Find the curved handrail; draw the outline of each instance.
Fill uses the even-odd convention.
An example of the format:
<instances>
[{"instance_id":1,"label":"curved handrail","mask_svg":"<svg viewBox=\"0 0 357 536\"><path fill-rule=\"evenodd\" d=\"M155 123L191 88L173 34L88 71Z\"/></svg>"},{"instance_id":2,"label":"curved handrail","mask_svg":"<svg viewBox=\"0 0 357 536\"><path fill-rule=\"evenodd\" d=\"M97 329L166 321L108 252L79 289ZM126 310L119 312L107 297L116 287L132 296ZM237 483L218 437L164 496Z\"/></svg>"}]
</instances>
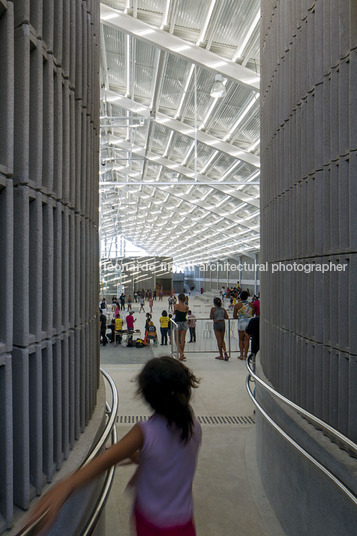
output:
<instances>
[{"instance_id":1,"label":"curved handrail","mask_svg":"<svg viewBox=\"0 0 357 536\"><path fill-rule=\"evenodd\" d=\"M176 331L177 333L178 329L178 326L176 322L171 318L170 317L171 331L171 354L173 358L179 359L179 349L176 341L176 358L175 356L174 345L175 337L174 332Z\"/></svg>"},{"instance_id":2,"label":"curved handrail","mask_svg":"<svg viewBox=\"0 0 357 536\"><path fill-rule=\"evenodd\" d=\"M251 360L251 356L249 356L246 362L246 365L250 376L267 390L275 396L304 416L315 423L320 427L324 429L334 436L334 437L354 451L357 456L357 444L356 444L337 430L317 417L301 407L282 395L277 391L261 379L257 375L250 365Z\"/></svg>"},{"instance_id":3,"label":"curved handrail","mask_svg":"<svg viewBox=\"0 0 357 536\"><path fill-rule=\"evenodd\" d=\"M119 399L118 392L116 386L114 382L110 376L105 370L101 368L100 371L109 384L112 394L112 406L110 409L110 413L108 421L102 434L97 443L89 455L82 464L81 466L88 464L101 450L105 444L111 434L113 428L114 428L116 420L119 404ZM108 404L106 407L108 408Z\"/></svg>"},{"instance_id":4,"label":"curved handrail","mask_svg":"<svg viewBox=\"0 0 357 536\"><path fill-rule=\"evenodd\" d=\"M111 409L107 402L106 406L109 418L105 428L97 444L82 465L83 466L87 465L102 449L111 434L112 438L112 444L117 443L117 431L115 426L119 404L119 398L116 386L110 375L105 370L101 368L100 371L109 384L112 395L112 404ZM91 535L101 515L106 503L114 477L116 467L114 464L108 471L99 497L94 510L86 525L81 532L81 536L86 536Z\"/></svg>"},{"instance_id":5,"label":"curved handrail","mask_svg":"<svg viewBox=\"0 0 357 536\"><path fill-rule=\"evenodd\" d=\"M109 384L112 394L112 404L111 408L106 402L106 410L109 415L109 417L103 432L95 446L80 467L82 467L89 463L100 451L104 446L111 434L113 444L117 441L116 419L119 406L119 398L116 386L109 374L101 368L100 371ZM86 536L91 534L99 519L107 500L114 476L115 470L115 465L107 471L105 480L99 498L91 515L86 525L81 532L81 536ZM29 526L23 527L15 536L29 536L46 514L44 511L44 514Z\"/></svg>"},{"instance_id":6,"label":"curved handrail","mask_svg":"<svg viewBox=\"0 0 357 536\"><path fill-rule=\"evenodd\" d=\"M249 395L251 399L257 408L261 413L274 428L293 446L305 457L312 463L330 479L357 507L357 497L331 472L319 462L304 449L281 428L265 411L255 398L250 388L249 382L252 376L248 375L246 382L246 387Z\"/></svg>"},{"instance_id":7,"label":"curved handrail","mask_svg":"<svg viewBox=\"0 0 357 536\"><path fill-rule=\"evenodd\" d=\"M100 518L106 503L113 481L116 467L114 464L107 472L106 478L103 484L101 493L89 520L86 525L81 531L80 536L87 536L91 535L97 523ZM117 441L117 431L115 425L112 430L112 444L115 444ZM107 406L108 409L108 403Z\"/></svg>"}]
</instances>

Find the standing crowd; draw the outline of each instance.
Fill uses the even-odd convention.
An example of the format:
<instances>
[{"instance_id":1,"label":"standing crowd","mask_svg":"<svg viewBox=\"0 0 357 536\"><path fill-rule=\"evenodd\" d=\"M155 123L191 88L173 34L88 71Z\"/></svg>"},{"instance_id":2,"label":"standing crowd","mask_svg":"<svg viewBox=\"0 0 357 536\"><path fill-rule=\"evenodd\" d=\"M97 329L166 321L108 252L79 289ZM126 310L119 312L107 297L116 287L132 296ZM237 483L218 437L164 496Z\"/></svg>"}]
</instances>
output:
<instances>
[{"instance_id":1,"label":"standing crowd","mask_svg":"<svg viewBox=\"0 0 357 536\"><path fill-rule=\"evenodd\" d=\"M116 338L115 333L122 331L124 320L121 316L122 312L126 310L128 314L125 318L126 325L128 330L134 330L135 319L132 314L132 303L139 304L139 313L143 311L146 315L144 345L153 341L154 345L159 345L159 337L162 345L171 344L171 317L177 326L177 343L179 359L183 361L187 360L185 354L186 334L189 333L189 343L196 343L196 319L189 307L188 302L189 298L183 292L176 296L173 290L168 297L168 308L162 310L159 320L160 333L159 334L153 320L153 305L156 300L163 301L163 289L147 290L135 291L126 298L123 292L118 299L113 295L112 302L113 318L107 323L107 305L104 297L100 305L100 327L101 341L104 346L108 341L106 334L108 327L110 330L109 341L114 342L118 337L121 341L120 333ZM236 287L228 288L222 287L219 293L220 297L215 297L210 312L210 318L213 322L213 329L217 344L219 354L215 359L228 361L230 356L225 343L226 321L229 317L227 309L223 306L228 301L228 310L238 322L239 359L243 360L247 359L249 348L251 340L251 353L256 354L259 349L259 331L260 301L258 296L251 297L249 289L243 291L238 284ZM144 311L147 304L150 311Z\"/></svg>"}]
</instances>

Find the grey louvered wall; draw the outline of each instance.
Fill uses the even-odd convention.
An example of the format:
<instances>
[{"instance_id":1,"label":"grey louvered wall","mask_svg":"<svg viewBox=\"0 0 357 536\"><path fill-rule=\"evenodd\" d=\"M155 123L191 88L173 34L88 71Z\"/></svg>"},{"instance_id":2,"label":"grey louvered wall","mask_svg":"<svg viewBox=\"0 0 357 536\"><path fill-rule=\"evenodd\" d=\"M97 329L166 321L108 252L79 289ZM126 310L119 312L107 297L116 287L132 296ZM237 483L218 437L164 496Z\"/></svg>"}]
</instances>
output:
<instances>
[{"instance_id":1,"label":"grey louvered wall","mask_svg":"<svg viewBox=\"0 0 357 536\"><path fill-rule=\"evenodd\" d=\"M264 370L277 389L357 442L357 331L355 325L357 298L357 151L357 3L352 0L263 1L262 5L261 48L262 67L261 102L262 124L261 147L262 170L261 185L261 249L262 262L311 264L332 263L346 264L346 270L339 272L267 272L261 274L262 302L261 345Z\"/></svg>"},{"instance_id":2,"label":"grey louvered wall","mask_svg":"<svg viewBox=\"0 0 357 536\"><path fill-rule=\"evenodd\" d=\"M0 261L0 532L12 525L13 504L26 509L31 499L59 468L88 422L95 405L98 380L98 284L99 280L98 209L99 113L99 2L76 0L0 0Z\"/></svg>"}]
</instances>

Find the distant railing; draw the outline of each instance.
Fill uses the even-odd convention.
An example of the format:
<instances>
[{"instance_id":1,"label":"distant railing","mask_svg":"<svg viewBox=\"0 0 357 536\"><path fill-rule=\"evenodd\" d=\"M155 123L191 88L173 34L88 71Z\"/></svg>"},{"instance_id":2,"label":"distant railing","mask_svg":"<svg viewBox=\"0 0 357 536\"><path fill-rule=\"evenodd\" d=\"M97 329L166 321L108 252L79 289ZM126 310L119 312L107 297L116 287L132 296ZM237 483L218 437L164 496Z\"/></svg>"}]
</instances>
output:
<instances>
[{"instance_id":1,"label":"distant railing","mask_svg":"<svg viewBox=\"0 0 357 536\"><path fill-rule=\"evenodd\" d=\"M189 328L186 333L185 353L217 353L217 343L214 332L213 325L213 321L208 317L195 318L195 342L191 342L191 336ZM225 336L225 341L228 354L230 358L233 353L239 353L238 320L236 319L229 318L225 320L226 325ZM172 337L171 344L171 352L176 358L178 355L178 350L176 342L176 335ZM177 325L171 318L172 331L175 335L177 329Z\"/></svg>"}]
</instances>

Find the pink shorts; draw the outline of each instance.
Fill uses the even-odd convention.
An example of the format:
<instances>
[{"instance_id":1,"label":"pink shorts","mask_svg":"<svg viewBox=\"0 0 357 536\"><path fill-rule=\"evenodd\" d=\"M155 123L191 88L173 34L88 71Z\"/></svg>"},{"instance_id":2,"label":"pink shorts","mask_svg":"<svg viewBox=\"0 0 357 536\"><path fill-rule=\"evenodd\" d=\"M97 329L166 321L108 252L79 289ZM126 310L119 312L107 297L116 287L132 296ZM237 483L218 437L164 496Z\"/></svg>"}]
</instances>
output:
<instances>
[{"instance_id":1,"label":"pink shorts","mask_svg":"<svg viewBox=\"0 0 357 536\"><path fill-rule=\"evenodd\" d=\"M195 526L194 525L193 520L191 520L185 524L166 528L164 527L158 527L154 525L146 519L144 515L135 508L134 513L136 528L137 536L196 536Z\"/></svg>"}]
</instances>

